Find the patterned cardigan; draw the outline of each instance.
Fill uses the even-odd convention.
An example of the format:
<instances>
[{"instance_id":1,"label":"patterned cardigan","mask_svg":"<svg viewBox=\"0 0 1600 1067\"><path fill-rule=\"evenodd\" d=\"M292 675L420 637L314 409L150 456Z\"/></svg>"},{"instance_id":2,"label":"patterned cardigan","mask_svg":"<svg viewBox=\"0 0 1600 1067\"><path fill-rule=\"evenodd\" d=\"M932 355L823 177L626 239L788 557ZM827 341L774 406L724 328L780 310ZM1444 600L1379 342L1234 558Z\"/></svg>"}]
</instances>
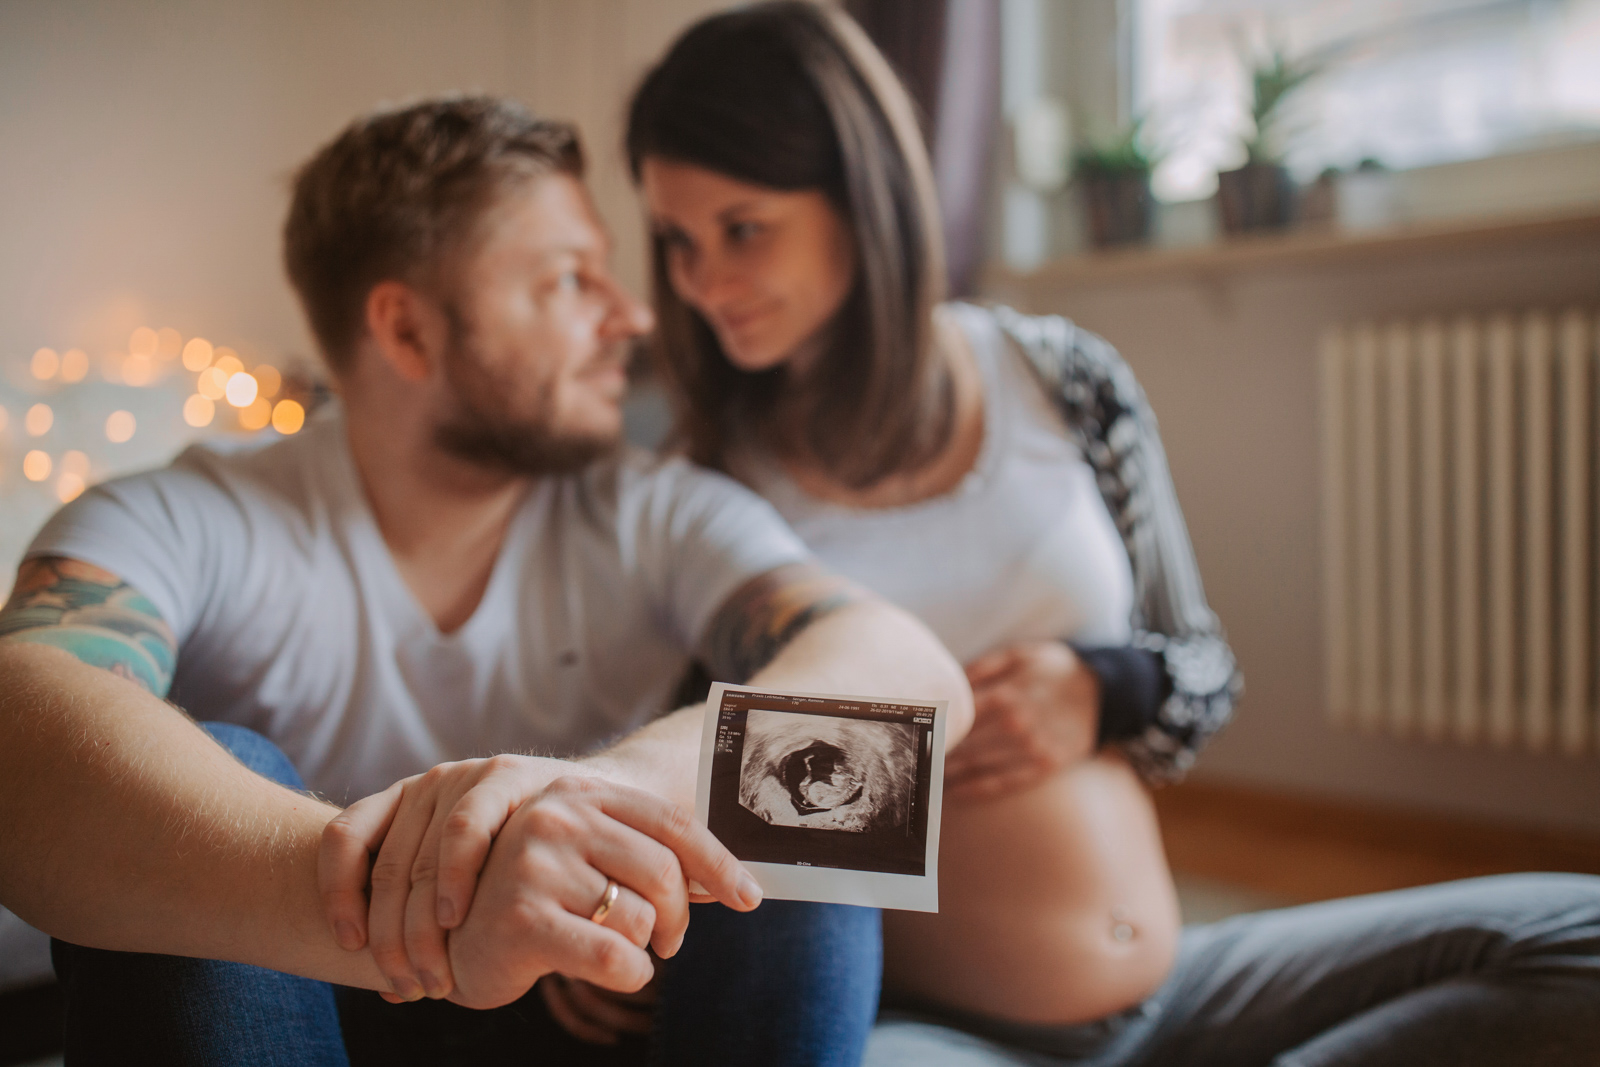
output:
<instances>
[{"instance_id":1,"label":"patterned cardigan","mask_svg":"<svg viewBox=\"0 0 1600 1067\"><path fill-rule=\"evenodd\" d=\"M1130 368L1109 343L1060 316L1027 316L1005 306L991 309L1004 333L1025 353L1059 410L1091 469L1128 552L1135 584L1134 645L1159 657L1171 689L1140 735L1118 742L1146 781L1176 781L1186 773L1202 746L1227 723L1242 689L1242 678L1217 616L1207 606L1193 551L1175 493L1153 413Z\"/></svg>"}]
</instances>

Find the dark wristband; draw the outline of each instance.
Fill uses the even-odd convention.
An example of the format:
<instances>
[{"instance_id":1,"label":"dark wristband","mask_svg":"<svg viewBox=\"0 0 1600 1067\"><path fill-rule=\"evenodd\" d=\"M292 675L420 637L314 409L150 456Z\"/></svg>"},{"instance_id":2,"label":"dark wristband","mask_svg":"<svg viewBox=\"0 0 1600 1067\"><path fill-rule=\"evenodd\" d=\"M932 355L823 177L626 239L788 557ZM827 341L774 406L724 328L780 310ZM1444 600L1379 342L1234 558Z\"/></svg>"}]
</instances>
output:
<instances>
[{"instance_id":1,"label":"dark wristband","mask_svg":"<svg viewBox=\"0 0 1600 1067\"><path fill-rule=\"evenodd\" d=\"M1159 710L1173 689L1163 658L1157 652L1134 646L1081 646L1069 640L1068 644L1100 682L1100 713L1097 735L1097 747L1139 736L1158 719Z\"/></svg>"}]
</instances>

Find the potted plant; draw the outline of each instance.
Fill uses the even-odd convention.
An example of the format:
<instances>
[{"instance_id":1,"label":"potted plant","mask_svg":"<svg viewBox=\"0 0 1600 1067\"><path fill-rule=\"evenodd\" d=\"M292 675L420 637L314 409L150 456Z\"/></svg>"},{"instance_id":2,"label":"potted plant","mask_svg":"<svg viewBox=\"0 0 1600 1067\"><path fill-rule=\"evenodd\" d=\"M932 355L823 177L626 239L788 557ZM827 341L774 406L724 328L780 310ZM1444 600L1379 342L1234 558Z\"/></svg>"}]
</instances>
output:
<instances>
[{"instance_id":1,"label":"potted plant","mask_svg":"<svg viewBox=\"0 0 1600 1067\"><path fill-rule=\"evenodd\" d=\"M1158 159L1144 139L1142 118L1131 123L1111 141L1088 144L1074 153L1072 171L1081 188L1091 243L1096 249L1145 241L1149 235L1152 207L1150 176Z\"/></svg>"},{"instance_id":2,"label":"potted plant","mask_svg":"<svg viewBox=\"0 0 1600 1067\"><path fill-rule=\"evenodd\" d=\"M1296 91L1321 70L1321 63L1290 60L1281 48L1275 47L1263 58L1257 60L1252 69L1251 133L1245 138L1246 162L1242 167L1219 173L1218 203L1225 233L1284 228L1293 217L1294 185L1281 159L1288 132L1284 127L1284 104Z\"/></svg>"}]
</instances>

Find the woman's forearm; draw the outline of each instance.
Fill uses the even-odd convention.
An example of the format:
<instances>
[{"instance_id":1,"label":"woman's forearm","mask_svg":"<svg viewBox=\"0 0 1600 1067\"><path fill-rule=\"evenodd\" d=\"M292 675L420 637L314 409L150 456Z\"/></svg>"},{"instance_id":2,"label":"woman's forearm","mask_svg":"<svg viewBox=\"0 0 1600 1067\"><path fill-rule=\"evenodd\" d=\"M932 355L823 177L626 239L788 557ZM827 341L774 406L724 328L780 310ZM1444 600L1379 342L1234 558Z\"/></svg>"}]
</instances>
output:
<instances>
[{"instance_id":1,"label":"woman's forearm","mask_svg":"<svg viewBox=\"0 0 1600 1067\"><path fill-rule=\"evenodd\" d=\"M0 813L7 830L0 838L0 903L54 936L91 947L233 960L361 987L387 988L366 952L345 952L335 944L322 917L315 880L320 831L338 809L282 787L247 769L180 712L134 685L44 645L0 640Z\"/></svg>"}]
</instances>

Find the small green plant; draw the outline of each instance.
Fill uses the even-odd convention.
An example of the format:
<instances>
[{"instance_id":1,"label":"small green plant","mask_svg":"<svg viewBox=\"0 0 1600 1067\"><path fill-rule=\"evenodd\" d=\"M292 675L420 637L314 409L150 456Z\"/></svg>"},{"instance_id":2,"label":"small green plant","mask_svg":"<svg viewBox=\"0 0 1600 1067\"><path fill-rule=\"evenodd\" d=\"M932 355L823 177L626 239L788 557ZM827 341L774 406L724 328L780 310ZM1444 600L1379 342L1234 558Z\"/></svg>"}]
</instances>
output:
<instances>
[{"instance_id":1,"label":"small green plant","mask_svg":"<svg viewBox=\"0 0 1600 1067\"><path fill-rule=\"evenodd\" d=\"M1291 132L1283 128L1283 105L1301 87L1320 73L1325 65L1321 60L1290 59L1281 46L1272 46L1265 56L1258 54L1251 64L1252 101L1251 110L1252 129L1244 141L1248 163L1280 163L1285 145Z\"/></svg>"},{"instance_id":2,"label":"small green plant","mask_svg":"<svg viewBox=\"0 0 1600 1067\"><path fill-rule=\"evenodd\" d=\"M1092 141L1073 152L1072 173L1078 177L1112 177L1128 175L1149 175L1160 161L1161 153L1149 145L1145 132L1145 118L1141 116L1130 123L1112 139L1104 141Z\"/></svg>"}]
</instances>

